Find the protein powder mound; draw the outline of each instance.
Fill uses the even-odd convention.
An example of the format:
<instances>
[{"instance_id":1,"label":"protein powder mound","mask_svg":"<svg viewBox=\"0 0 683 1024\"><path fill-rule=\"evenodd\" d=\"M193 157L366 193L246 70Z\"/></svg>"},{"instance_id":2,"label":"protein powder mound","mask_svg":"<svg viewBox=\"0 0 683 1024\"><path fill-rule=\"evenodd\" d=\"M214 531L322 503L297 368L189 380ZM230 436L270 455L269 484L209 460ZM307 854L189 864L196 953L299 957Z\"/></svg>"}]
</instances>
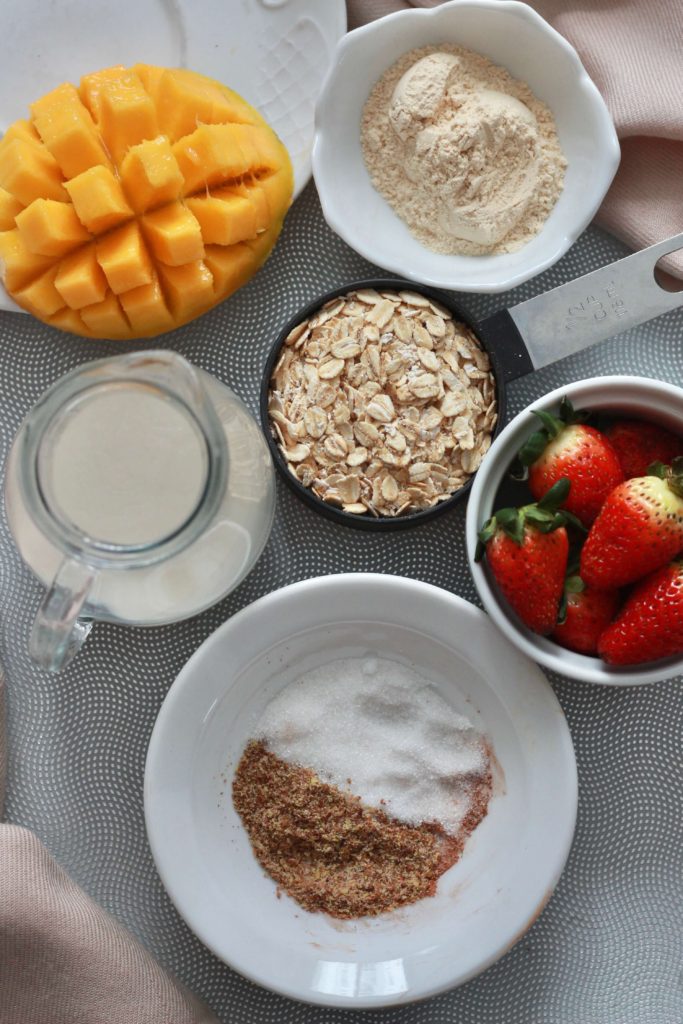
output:
<instances>
[{"instance_id":1,"label":"protein powder mound","mask_svg":"<svg viewBox=\"0 0 683 1024\"><path fill-rule=\"evenodd\" d=\"M373 183L418 240L435 252L468 255L498 254L518 250L539 233L562 191L566 163L550 110L536 98L528 86L480 54L447 44L411 50L392 65L375 85L364 107L361 129L363 155Z\"/></svg>"}]
</instances>

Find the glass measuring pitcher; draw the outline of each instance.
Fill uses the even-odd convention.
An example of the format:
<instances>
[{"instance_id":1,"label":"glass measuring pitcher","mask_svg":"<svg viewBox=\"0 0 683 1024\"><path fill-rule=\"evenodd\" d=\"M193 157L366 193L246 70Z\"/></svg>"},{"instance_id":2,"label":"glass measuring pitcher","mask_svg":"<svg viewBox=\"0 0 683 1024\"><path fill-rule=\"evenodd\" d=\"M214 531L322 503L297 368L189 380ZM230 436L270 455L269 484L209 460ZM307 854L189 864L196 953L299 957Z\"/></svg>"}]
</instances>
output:
<instances>
[{"instance_id":1,"label":"glass measuring pitcher","mask_svg":"<svg viewBox=\"0 0 683 1024\"><path fill-rule=\"evenodd\" d=\"M272 525L275 494L272 462L261 432L242 402L223 384L174 353L154 350L90 362L67 374L48 389L24 420L10 450L6 468L5 501L10 529L23 560L48 589L37 614L30 640L30 655L38 665L56 672L74 656L97 619L138 626L162 624L193 616L222 598L242 580L261 554Z\"/></svg>"}]
</instances>

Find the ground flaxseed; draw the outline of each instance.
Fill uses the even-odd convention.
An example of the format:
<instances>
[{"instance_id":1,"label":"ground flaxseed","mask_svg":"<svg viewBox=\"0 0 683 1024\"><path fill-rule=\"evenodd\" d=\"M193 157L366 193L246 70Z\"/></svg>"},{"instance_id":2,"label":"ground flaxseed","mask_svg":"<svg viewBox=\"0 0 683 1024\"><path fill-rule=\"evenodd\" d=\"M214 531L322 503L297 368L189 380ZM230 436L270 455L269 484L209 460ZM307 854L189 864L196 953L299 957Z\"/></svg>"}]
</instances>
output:
<instances>
[{"instance_id":1,"label":"ground flaxseed","mask_svg":"<svg viewBox=\"0 0 683 1024\"><path fill-rule=\"evenodd\" d=\"M278 885L308 911L324 911L337 919L376 915L435 894L438 877L459 859L465 840L486 814L491 788L490 772L473 782L471 807L456 836L448 835L440 826L427 823L416 826L406 824L321 781L312 770L282 760L273 754L262 741L250 741L239 763L233 784L233 802L244 823L257 860Z\"/></svg>"}]
</instances>

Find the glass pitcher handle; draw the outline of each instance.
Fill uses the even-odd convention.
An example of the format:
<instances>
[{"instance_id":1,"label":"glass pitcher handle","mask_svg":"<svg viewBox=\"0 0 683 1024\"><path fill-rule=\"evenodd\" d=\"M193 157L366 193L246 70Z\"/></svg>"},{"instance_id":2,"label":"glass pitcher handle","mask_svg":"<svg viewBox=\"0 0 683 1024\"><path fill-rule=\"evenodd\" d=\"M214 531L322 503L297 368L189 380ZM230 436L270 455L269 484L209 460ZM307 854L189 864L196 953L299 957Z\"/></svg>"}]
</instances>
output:
<instances>
[{"instance_id":1,"label":"glass pitcher handle","mask_svg":"<svg viewBox=\"0 0 683 1024\"><path fill-rule=\"evenodd\" d=\"M40 667L52 672L58 672L74 657L89 634L93 623L92 618L79 616L96 576L96 571L81 563L69 558L62 563L49 590L45 595L35 618L29 644L29 653L33 662Z\"/></svg>"}]
</instances>

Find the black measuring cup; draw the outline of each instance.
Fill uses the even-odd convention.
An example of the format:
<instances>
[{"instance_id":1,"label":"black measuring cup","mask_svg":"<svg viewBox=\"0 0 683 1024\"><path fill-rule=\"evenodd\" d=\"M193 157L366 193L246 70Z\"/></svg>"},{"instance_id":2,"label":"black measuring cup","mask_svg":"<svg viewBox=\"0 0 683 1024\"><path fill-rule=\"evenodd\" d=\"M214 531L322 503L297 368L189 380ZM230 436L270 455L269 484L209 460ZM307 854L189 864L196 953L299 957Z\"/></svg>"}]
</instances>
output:
<instances>
[{"instance_id":1,"label":"black measuring cup","mask_svg":"<svg viewBox=\"0 0 683 1024\"><path fill-rule=\"evenodd\" d=\"M287 483L303 501L330 519L358 529L380 531L400 530L433 520L467 497L474 475L448 499L430 508L396 517L379 517L349 513L324 502L298 481L290 471L271 430L268 412L269 382L285 339L294 327L310 317L327 302L352 291L369 288L379 291L412 291L432 299L450 311L455 319L467 325L477 336L483 349L488 353L496 383L498 418L493 434L493 440L506 423L506 387L509 382L683 305L683 291L669 291L658 279L657 263L664 256L683 247L683 234L680 234L477 322L462 305L448 295L410 281L390 277L352 282L324 294L309 303L287 322L279 334L266 363L260 398L261 422L276 466Z\"/></svg>"}]
</instances>

